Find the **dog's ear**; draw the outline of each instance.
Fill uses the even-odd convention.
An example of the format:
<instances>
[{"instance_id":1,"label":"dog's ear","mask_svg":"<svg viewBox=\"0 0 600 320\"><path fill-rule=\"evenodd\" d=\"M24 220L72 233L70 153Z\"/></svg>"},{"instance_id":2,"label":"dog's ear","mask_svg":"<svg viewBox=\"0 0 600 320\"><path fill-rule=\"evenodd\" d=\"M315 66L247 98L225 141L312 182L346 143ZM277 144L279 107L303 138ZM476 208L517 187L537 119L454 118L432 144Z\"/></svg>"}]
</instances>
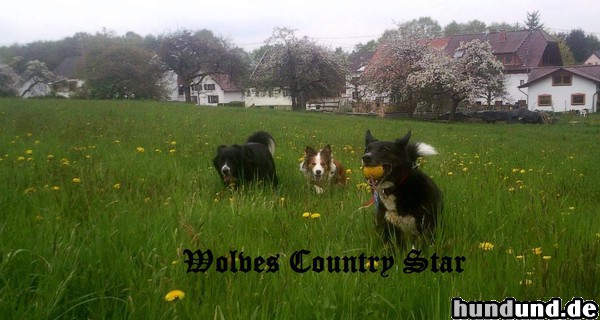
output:
<instances>
[{"instance_id":1,"label":"dog's ear","mask_svg":"<svg viewBox=\"0 0 600 320\"><path fill-rule=\"evenodd\" d=\"M222 145L221 145L217 147L217 153L218 153L222 152L220 151L226 148L228 146Z\"/></svg>"},{"instance_id":2,"label":"dog's ear","mask_svg":"<svg viewBox=\"0 0 600 320\"><path fill-rule=\"evenodd\" d=\"M322 153L327 155L331 155L332 152L331 147L329 144L325 146L321 151Z\"/></svg>"},{"instance_id":3,"label":"dog's ear","mask_svg":"<svg viewBox=\"0 0 600 320\"><path fill-rule=\"evenodd\" d=\"M308 146L306 146L305 151L305 157L308 157L313 155L317 153L316 152L312 147Z\"/></svg>"},{"instance_id":4,"label":"dog's ear","mask_svg":"<svg viewBox=\"0 0 600 320\"><path fill-rule=\"evenodd\" d=\"M371 143L379 140L373 137L370 131L371 130L367 130L365 136L365 146L367 146Z\"/></svg>"},{"instance_id":5,"label":"dog's ear","mask_svg":"<svg viewBox=\"0 0 600 320\"><path fill-rule=\"evenodd\" d=\"M401 138L396 140L395 142L399 147L403 148L403 149L407 147L409 139L410 139L412 132L409 130L405 136Z\"/></svg>"}]
</instances>

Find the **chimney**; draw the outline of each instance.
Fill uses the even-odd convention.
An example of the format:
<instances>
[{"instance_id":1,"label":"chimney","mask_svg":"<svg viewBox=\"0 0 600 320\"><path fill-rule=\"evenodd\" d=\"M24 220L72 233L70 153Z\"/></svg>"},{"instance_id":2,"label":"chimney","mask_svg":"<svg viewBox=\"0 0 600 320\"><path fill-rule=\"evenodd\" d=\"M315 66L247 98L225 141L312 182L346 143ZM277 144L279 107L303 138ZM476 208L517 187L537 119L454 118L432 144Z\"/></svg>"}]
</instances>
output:
<instances>
[{"instance_id":1,"label":"chimney","mask_svg":"<svg viewBox=\"0 0 600 320\"><path fill-rule=\"evenodd\" d=\"M506 41L506 31L504 30L500 30L498 36L498 40L499 42L503 42Z\"/></svg>"}]
</instances>

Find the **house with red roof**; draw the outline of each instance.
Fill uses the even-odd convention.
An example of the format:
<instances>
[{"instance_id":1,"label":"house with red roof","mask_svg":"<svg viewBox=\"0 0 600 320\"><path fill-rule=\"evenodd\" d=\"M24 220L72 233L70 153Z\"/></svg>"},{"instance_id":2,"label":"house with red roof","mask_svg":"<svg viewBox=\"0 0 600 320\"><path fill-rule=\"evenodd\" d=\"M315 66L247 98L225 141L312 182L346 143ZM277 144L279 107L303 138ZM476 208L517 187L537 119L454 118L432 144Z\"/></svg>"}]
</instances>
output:
<instances>
[{"instance_id":1,"label":"house with red roof","mask_svg":"<svg viewBox=\"0 0 600 320\"><path fill-rule=\"evenodd\" d=\"M428 39L422 39L418 42L443 51L450 56L458 57L462 54L458 49L461 44L475 40L487 42L491 45L494 56L503 63L507 93L503 98L494 101L494 105L513 105L526 106L528 97L527 86L520 87L527 82L530 70L537 68L553 66L559 66L563 64L557 40L541 29L534 30L503 31L456 35L442 38ZM485 103L483 98L475 102L479 104ZM379 55L377 51L372 59L377 59Z\"/></svg>"},{"instance_id":2,"label":"house with red roof","mask_svg":"<svg viewBox=\"0 0 600 320\"><path fill-rule=\"evenodd\" d=\"M551 66L560 66L563 64L557 40L541 29L534 30L504 31L490 32L475 34L455 35L447 38L447 42L443 49L448 55L455 56L460 53L457 50L461 43L471 41L476 39L487 42L491 45L494 56L503 63L506 83L507 93L506 97L501 101L496 101L496 105L503 104L507 104L525 106L527 99L527 87L519 87L528 81L530 69Z\"/></svg>"}]
</instances>

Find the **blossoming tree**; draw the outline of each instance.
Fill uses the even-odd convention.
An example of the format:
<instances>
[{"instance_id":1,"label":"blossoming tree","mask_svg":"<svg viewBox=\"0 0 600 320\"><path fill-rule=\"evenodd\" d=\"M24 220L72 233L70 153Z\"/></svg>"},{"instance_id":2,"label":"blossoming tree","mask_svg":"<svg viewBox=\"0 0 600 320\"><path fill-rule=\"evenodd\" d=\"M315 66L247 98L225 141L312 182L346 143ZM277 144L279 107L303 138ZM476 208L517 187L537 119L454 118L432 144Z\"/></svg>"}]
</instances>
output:
<instances>
[{"instance_id":1,"label":"blossoming tree","mask_svg":"<svg viewBox=\"0 0 600 320\"><path fill-rule=\"evenodd\" d=\"M252 84L259 90L271 90L275 88L281 88L287 90L291 96L293 110L302 110L309 99L334 97L345 90L345 71L344 62L333 52L317 44L306 37L300 38L295 37L293 30L285 28L276 28L271 36L267 41L267 46L251 77Z\"/></svg>"},{"instance_id":2,"label":"blossoming tree","mask_svg":"<svg viewBox=\"0 0 600 320\"><path fill-rule=\"evenodd\" d=\"M429 53L433 49L423 44L419 43L417 38L413 37L402 36L398 33L391 33L386 41L380 44L369 64L365 70L362 79L369 90L379 93L380 98L384 99L389 104L397 106L402 110L412 114L418 102L423 99L420 95L421 91L412 90L407 84L408 77L422 68L421 63L425 55Z\"/></svg>"},{"instance_id":3,"label":"blossoming tree","mask_svg":"<svg viewBox=\"0 0 600 320\"><path fill-rule=\"evenodd\" d=\"M450 116L448 120L453 121L457 109L461 102L477 99L486 94L489 89L495 87L502 87L504 82L503 67L502 63L495 58L489 43L476 40L462 44L457 48L453 57L437 50L429 50L418 63L418 70L410 74L407 79L407 85L416 90L424 91L437 96L447 97L451 102Z\"/></svg>"}]
</instances>

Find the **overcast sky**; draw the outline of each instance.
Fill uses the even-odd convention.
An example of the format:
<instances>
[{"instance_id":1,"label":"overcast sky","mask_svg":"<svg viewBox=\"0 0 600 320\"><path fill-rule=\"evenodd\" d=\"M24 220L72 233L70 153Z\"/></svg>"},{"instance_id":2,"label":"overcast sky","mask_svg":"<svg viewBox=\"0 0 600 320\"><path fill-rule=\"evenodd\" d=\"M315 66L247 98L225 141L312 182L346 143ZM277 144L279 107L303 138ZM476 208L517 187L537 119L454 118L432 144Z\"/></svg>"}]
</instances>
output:
<instances>
[{"instance_id":1,"label":"overcast sky","mask_svg":"<svg viewBox=\"0 0 600 320\"><path fill-rule=\"evenodd\" d=\"M31 0L23 2L14 0L4 0L0 7L0 45L24 44L36 41L59 40L79 32L95 33L107 29L121 36L130 30L143 36L150 34L157 35L184 29L196 30L208 29L248 51L259 47L271 34L274 27L288 27L297 30L296 36L307 36L331 48L341 47L350 52L356 43L365 43L380 36L385 30L394 28L397 24L421 17L430 17L438 22L442 27L454 20L463 23L476 19L489 24L494 22L521 23L525 20L527 12L539 11L541 21L549 32L565 32L579 28L600 38L600 15L598 11L598 0L574 0L566 1L544 0L369 0L241 0L184 1L150 0L141 1L125 0Z\"/></svg>"}]
</instances>

